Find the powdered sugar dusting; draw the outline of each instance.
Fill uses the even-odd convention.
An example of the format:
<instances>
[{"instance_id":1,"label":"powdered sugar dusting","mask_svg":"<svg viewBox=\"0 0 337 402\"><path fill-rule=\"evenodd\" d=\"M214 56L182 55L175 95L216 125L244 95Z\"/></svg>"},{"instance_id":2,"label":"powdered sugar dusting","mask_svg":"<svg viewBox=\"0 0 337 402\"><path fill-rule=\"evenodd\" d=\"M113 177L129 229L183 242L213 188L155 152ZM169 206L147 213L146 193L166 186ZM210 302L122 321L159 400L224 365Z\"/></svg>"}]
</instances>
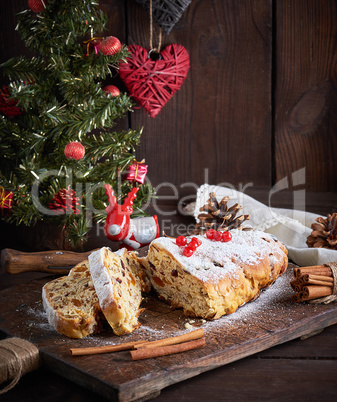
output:
<instances>
[{"instance_id":1,"label":"powdered sugar dusting","mask_svg":"<svg viewBox=\"0 0 337 402\"><path fill-rule=\"evenodd\" d=\"M28 327L36 327L45 331L50 331L54 332L55 328L51 325L50 324L48 320L47 313L43 310L39 308L35 308L29 307L26 312L28 320L27 323Z\"/></svg>"},{"instance_id":2,"label":"powdered sugar dusting","mask_svg":"<svg viewBox=\"0 0 337 402\"><path fill-rule=\"evenodd\" d=\"M165 237L155 239L151 244L158 244L165 248L184 268L187 271L202 281L216 281L228 275L235 276L239 269L238 265L254 265L259 263L259 261L270 256L276 260L284 253L270 235L260 231L253 231L231 230L232 240L228 242L213 241L204 236L195 236L203 242L197 249L191 257L185 257L182 252L182 248L177 245L174 239Z\"/></svg>"},{"instance_id":3,"label":"powdered sugar dusting","mask_svg":"<svg viewBox=\"0 0 337 402\"><path fill-rule=\"evenodd\" d=\"M120 248L122 249L118 249L117 251L114 251L114 254L120 257L122 257L127 250L126 248Z\"/></svg>"},{"instance_id":4,"label":"powdered sugar dusting","mask_svg":"<svg viewBox=\"0 0 337 402\"><path fill-rule=\"evenodd\" d=\"M104 256L108 248L104 247L90 254L88 258L89 260L90 271L93 281L94 285L99 301L99 303L103 311L105 308L113 298L113 288L109 274L104 264Z\"/></svg>"},{"instance_id":5,"label":"powdered sugar dusting","mask_svg":"<svg viewBox=\"0 0 337 402\"><path fill-rule=\"evenodd\" d=\"M270 316L274 314L279 315L282 309L290 302L292 306L291 291L289 284L289 278L286 274L277 279L275 283L268 288L262 290L258 299L247 303L241 306L232 314L223 316L218 320L209 321L205 324L205 328L211 328L215 326L223 326L237 324L244 322L245 323L253 323L259 321L262 315Z\"/></svg>"}]
</instances>

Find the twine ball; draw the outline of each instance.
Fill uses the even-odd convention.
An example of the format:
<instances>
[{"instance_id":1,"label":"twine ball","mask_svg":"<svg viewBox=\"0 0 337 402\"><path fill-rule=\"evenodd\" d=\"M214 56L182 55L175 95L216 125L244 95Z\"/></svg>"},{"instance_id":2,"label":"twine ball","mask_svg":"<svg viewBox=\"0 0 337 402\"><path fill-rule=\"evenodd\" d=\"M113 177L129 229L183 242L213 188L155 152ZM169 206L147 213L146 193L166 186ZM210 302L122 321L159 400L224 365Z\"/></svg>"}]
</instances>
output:
<instances>
[{"instance_id":1,"label":"twine ball","mask_svg":"<svg viewBox=\"0 0 337 402\"><path fill-rule=\"evenodd\" d=\"M37 369L39 366L39 352L37 347L31 343L20 338L13 337L6 339L0 341L0 384L10 381L10 383L0 390L0 395L3 394L13 388L18 382L22 375Z\"/></svg>"}]
</instances>

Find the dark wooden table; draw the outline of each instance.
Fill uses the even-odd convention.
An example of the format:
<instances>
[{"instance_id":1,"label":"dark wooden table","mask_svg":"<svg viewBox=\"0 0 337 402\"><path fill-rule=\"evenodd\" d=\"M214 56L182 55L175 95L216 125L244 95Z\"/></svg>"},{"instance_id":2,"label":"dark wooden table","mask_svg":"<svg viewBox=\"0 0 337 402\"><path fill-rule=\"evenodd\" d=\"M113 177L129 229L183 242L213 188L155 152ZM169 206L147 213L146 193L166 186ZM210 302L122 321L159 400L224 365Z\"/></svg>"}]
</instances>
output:
<instances>
[{"instance_id":1,"label":"dark wooden table","mask_svg":"<svg viewBox=\"0 0 337 402\"><path fill-rule=\"evenodd\" d=\"M157 402L166 401L292 401L337 401L337 325L332 325L318 334L303 340L299 339L280 345L246 358L207 372L163 389L160 395L153 399ZM71 382L65 378L57 375L41 367L37 371L24 375L14 389L5 394L0 396L1 401L65 401L97 402L104 399L100 396ZM1 270L0 275L0 291L4 289L42 277L45 273L25 273L14 275L7 274ZM177 216L170 219L180 222L182 218ZM8 243L1 243L2 246L9 247ZM188 218L184 219L188 224Z\"/></svg>"},{"instance_id":2,"label":"dark wooden table","mask_svg":"<svg viewBox=\"0 0 337 402\"><path fill-rule=\"evenodd\" d=\"M281 400L298 401L337 401L337 325L332 325L316 335L304 340L298 339L257 354L250 357L213 370L164 389L154 401L208 401L215 400L232 401L236 400L243 401ZM0 401L68 401L95 402L105 399L45 369L41 368L35 372L25 375L14 389L0 397ZM0 290L41 277L44 273L35 273L12 275L0 273Z\"/></svg>"},{"instance_id":3,"label":"dark wooden table","mask_svg":"<svg viewBox=\"0 0 337 402\"><path fill-rule=\"evenodd\" d=\"M260 401L264 400L283 401L337 401L337 325L332 325L318 334L304 340L298 339L278 346L244 359L199 375L195 377L164 389L158 397L153 399L157 402L166 401ZM105 399L45 369L41 368L36 371L25 375L13 390L0 397L1 401L67 401L95 402ZM12 275L0 273L0 290L41 277L44 273L36 273Z\"/></svg>"}]
</instances>

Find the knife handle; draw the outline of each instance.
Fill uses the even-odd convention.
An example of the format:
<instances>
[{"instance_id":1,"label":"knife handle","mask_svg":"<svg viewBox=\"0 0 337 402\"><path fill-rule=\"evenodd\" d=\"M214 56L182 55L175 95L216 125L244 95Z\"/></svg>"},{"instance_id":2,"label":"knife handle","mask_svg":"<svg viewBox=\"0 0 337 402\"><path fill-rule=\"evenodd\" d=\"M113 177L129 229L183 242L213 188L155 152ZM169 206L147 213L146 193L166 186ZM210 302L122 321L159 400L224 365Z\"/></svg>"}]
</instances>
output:
<instances>
[{"instance_id":1,"label":"knife handle","mask_svg":"<svg viewBox=\"0 0 337 402\"><path fill-rule=\"evenodd\" d=\"M23 252L7 248L2 250L1 255L1 263L2 269L5 269L9 273L13 274L36 271L45 272L56 274L68 274L68 270L63 268L57 268L60 267L66 267L70 269L77 264L87 259L89 255L92 251L81 253L61 250L59 251L56 250L39 252Z\"/></svg>"}]
</instances>

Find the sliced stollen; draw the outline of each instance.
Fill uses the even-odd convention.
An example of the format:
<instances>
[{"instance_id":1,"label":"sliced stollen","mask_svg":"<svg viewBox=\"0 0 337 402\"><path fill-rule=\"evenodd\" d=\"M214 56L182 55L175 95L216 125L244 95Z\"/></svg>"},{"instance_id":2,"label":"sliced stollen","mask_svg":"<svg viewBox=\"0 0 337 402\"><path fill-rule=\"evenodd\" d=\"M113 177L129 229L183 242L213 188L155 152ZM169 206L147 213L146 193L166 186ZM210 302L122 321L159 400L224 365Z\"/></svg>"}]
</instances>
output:
<instances>
[{"instance_id":1,"label":"sliced stollen","mask_svg":"<svg viewBox=\"0 0 337 402\"><path fill-rule=\"evenodd\" d=\"M200 317L207 319L216 319L226 314L230 314L236 311L239 306L258 297L261 289L270 285L286 270L288 262L287 251L284 245L267 233L256 231L231 230L232 240L228 242L213 241L204 236L195 236L202 242L191 257L184 256L182 250L172 238L162 237L154 240L150 245L147 258L139 258L139 262L144 266L153 288L161 299L165 300L175 307L183 308L185 315Z\"/></svg>"},{"instance_id":2,"label":"sliced stollen","mask_svg":"<svg viewBox=\"0 0 337 402\"><path fill-rule=\"evenodd\" d=\"M82 338L88 335L98 333L103 326L105 319L100 307L97 295L91 278L88 260L78 264L70 270L68 275L56 279L49 282L43 286L42 293L43 306L46 312L49 324L58 332L71 338Z\"/></svg>"},{"instance_id":3,"label":"sliced stollen","mask_svg":"<svg viewBox=\"0 0 337 402\"><path fill-rule=\"evenodd\" d=\"M135 254L124 249L114 253L108 247L104 247L89 254L89 261L90 271L95 289L98 296L100 306L106 318L116 335L121 335L132 332L140 326L138 319L139 314L143 311L140 307L142 300L142 290L147 290L143 279L144 273Z\"/></svg>"}]
</instances>

